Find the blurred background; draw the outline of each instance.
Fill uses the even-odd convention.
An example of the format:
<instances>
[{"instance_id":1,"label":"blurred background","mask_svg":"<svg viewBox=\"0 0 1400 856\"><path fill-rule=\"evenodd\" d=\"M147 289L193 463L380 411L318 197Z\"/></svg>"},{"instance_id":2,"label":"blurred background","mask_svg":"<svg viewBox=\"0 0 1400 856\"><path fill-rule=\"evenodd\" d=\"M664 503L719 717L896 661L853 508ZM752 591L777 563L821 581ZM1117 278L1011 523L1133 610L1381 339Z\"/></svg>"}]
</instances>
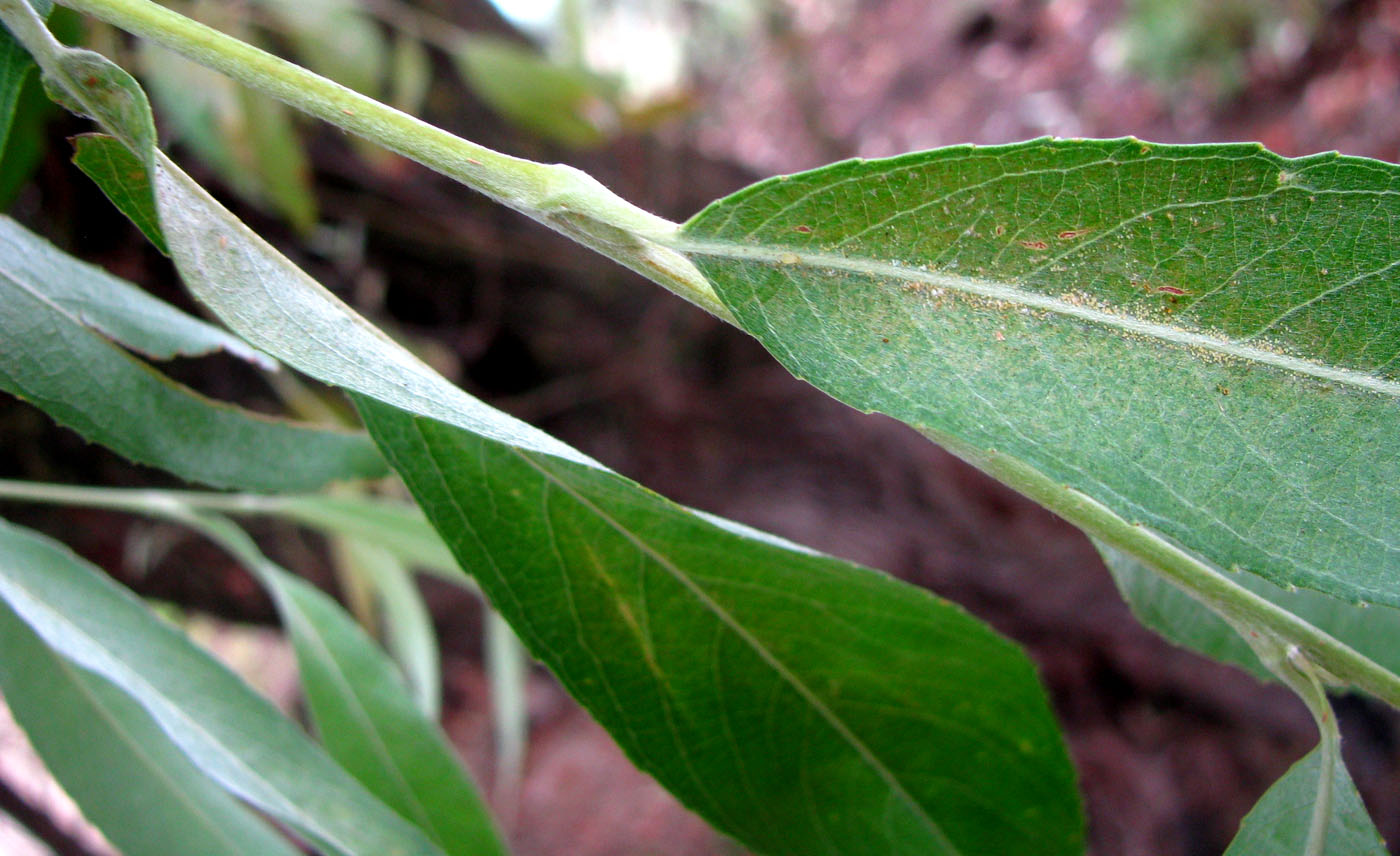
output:
<instances>
[{"instance_id":1,"label":"blurred background","mask_svg":"<svg viewBox=\"0 0 1400 856\"><path fill-rule=\"evenodd\" d=\"M1041 668L1081 775L1094 854L1221 854L1246 810L1316 739L1309 715L1288 693L1169 646L1135 624L1092 548L1075 530L889 420L854 413L788 376L749 339L624 270L418 166L310 122L164 52L59 10L53 27L134 69L152 94L168 150L323 283L382 323L472 393L551 432L664 495L891 573L957 601L1027 647ZM677 221L754 180L850 157L877 157L957 143L995 144L1040 136L1134 137L1163 142L1256 140L1289 157L1329 150L1400 160L1400 0L342 0L196 0L168 4L476 141L519 156L575 164L635 203ZM605 735L538 669L529 677L530 740L520 781L498 775L477 602L458 589L423 581L442 651L444 725L491 796L520 855L626 856L740 853L628 764ZM216 549L179 531L114 514L2 504L5 516L55 534L141 593L162 601L283 706L296 708L294 664L269 628L274 611L256 584ZM71 163L67 137L89 129L29 90L0 169L0 205L52 241L189 309L170 266ZM171 485L169 477L124 463L12 400L0 402L0 477L102 485ZM1400 843L1400 717L1362 698L1337 700L1349 767L1384 836ZM15 731L0 726L0 809L77 853L105 852L40 781ZM272 411L321 399L317 391L273 385L242 364L220 357L175 363L172 375L206 393ZM266 523L256 529L268 552L333 591L345 589L323 544L299 529Z\"/></svg>"}]
</instances>

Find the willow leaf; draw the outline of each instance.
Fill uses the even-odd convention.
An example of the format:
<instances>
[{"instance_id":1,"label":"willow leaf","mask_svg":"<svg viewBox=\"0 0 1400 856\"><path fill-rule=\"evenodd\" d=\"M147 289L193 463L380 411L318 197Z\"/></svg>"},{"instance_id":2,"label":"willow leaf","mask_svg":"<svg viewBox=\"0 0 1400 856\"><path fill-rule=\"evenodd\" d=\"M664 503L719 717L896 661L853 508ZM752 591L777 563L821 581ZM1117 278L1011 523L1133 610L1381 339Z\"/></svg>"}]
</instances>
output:
<instances>
[{"instance_id":1,"label":"willow leaf","mask_svg":"<svg viewBox=\"0 0 1400 856\"><path fill-rule=\"evenodd\" d=\"M634 760L715 825L760 852L788 854L933 854L1076 853L1082 846L1072 770L1031 664L1017 648L947 601L863 568L731 533L611 473L515 448L356 395L363 418L450 547L532 651L607 728Z\"/></svg>"},{"instance_id":2,"label":"willow leaf","mask_svg":"<svg viewBox=\"0 0 1400 856\"><path fill-rule=\"evenodd\" d=\"M155 360L200 356L222 351L265 369L276 369L276 362L260 353L239 338L179 310L126 281L98 267L77 260L8 217L0 216L0 270L7 278L21 281L85 325L131 349Z\"/></svg>"},{"instance_id":3,"label":"willow leaf","mask_svg":"<svg viewBox=\"0 0 1400 856\"><path fill-rule=\"evenodd\" d=\"M10 129L24 83L35 66L28 54L6 29L0 24L0 154L5 151ZM49 2L37 2L32 4L39 13L46 16L52 10Z\"/></svg>"},{"instance_id":4,"label":"willow leaf","mask_svg":"<svg viewBox=\"0 0 1400 856\"><path fill-rule=\"evenodd\" d=\"M0 520L0 597L48 646L76 664L107 679L138 702L188 758L207 775L255 807L336 853L439 856L440 852L420 832L363 789L267 701L169 625L153 616L131 593L54 541Z\"/></svg>"},{"instance_id":5,"label":"willow leaf","mask_svg":"<svg viewBox=\"0 0 1400 856\"><path fill-rule=\"evenodd\" d=\"M1243 568L1280 584L1312 588L1344 598L1400 605L1400 248L1400 167L1331 153L1289 161L1253 145L1162 146L1129 140L1041 141L989 148L959 147L876 161L854 161L763 182L715 203L687 223L680 243L736 317L795 374L859 409L890 414L974 459L1003 455L1101 503L1124 520L1151 528L1221 568Z\"/></svg>"},{"instance_id":6,"label":"willow leaf","mask_svg":"<svg viewBox=\"0 0 1400 856\"><path fill-rule=\"evenodd\" d=\"M269 856L293 856L300 852L205 776L178 749L139 704L110 683L58 656L0 599L0 684L5 700L54 777L92 823L126 856L162 856L173 853L197 853L206 856L242 856L253 853Z\"/></svg>"},{"instance_id":7,"label":"willow leaf","mask_svg":"<svg viewBox=\"0 0 1400 856\"><path fill-rule=\"evenodd\" d=\"M316 731L328 753L369 791L425 833L448 856L503 856L506 852L479 792L438 726L417 709L393 662L332 598L265 558L243 531L222 518L198 518L199 528L236 554L271 593L296 652L301 681Z\"/></svg>"},{"instance_id":8,"label":"willow leaf","mask_svg":"<svg viewBox=\"0 0 1400 856\"><path fill-rule=\"evenodd\" d=\"M313 490L333 480L378 477L386 472L384 461L364 434L285 422L204 397L167 378L111 341L111 335L162 356L223 345L232 338L179 312L125 283L68 257L7 219L0 218L0 389L32 403L64 425L134 461L164 469L186 479L214 486L273 491Z\"/></svg>"}]
</instances>

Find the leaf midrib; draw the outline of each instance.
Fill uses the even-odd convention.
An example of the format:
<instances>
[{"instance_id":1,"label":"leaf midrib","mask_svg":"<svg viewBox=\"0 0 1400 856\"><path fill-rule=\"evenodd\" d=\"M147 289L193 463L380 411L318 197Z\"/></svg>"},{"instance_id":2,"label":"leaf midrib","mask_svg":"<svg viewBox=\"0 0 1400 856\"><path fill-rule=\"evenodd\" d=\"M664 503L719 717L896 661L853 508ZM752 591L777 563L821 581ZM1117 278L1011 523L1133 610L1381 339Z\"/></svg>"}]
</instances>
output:
<instances>
[{"instance_id":1,"label":"leaf midrib","mask_svg":"<svg viewBox=\"0 0 1400 856\"><path fill-rule=\"evenodd\" d=\"M678 239L669 245L680 252L740 261L768 263L784 269L808 269L833 270L875 278L926 285L977 298L1013 304L1024 309L1052 313L1114 330L1123 335L1146 337L1184 347L1202 349L1227 358L1254 363L1393 398L1400 398L1400 383L1350 369L1338 367L1247 344L1220 335L1119 314L1021 288L1016 285L883 261L781 246L748 245L734 242Z\"/></svg>"}]
</instances>

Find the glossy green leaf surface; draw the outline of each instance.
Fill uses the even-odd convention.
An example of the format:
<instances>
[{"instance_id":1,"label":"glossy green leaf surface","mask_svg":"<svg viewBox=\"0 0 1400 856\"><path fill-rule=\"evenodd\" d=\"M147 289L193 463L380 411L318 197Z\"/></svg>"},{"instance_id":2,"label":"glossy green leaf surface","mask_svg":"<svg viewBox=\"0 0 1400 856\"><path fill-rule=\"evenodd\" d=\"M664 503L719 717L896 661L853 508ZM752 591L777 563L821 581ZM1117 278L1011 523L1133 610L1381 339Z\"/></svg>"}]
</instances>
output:
<instances>
[{"instance_id":1,"label":"glossy green leaf surface","mask_svg":"<svg viewBox=\"0 0 1400 856\"><path fill-rule=\"evenodd\" d=\"M1224 856L1304 856L1314 802L1317 798L1320 768L1320 753L1315 749L1297 763L1273 785L1243 820L1238 834ZM1344 765L1338 762L1334 772L1332 817L1327 830L1325 856L1385 856L1389 852L1370 818Z\"/></svg>"},{"instance_id":2,"label":"glossy green leaf surface","mask_svg":"<svg viewBox=\"0 0 1400 856\"><path fill-rule=\"evenodd\" d=\"M109 334L161 354L232 340L115 278L65 256L6 219L0 218L0 388L41 408L56 421L134 461L165 469L183 478L213 486L272 491L313 490L333 480L378 477L386 472L386 464L365 435L280 421L206 398L168 379L112 342ZM89 316L104 327L102 333L88 325Z\"/></svg>"},{"instance_id":3,"label":"glossy green leaf surface","mask_svg":"<svg viewBox=\"0 0 1400 856\"><path fill-rule=\"evenodd\" d=\"M0 600L0 686L7 704L52 774L89 820L126 856L165 856L177 853L210 856L293 856L300 852L200 772L170 740L144 709L112 684L56 655Z\"/></svg>"},{"instance_id":4,"label":"glossy green leaf surface","mask_svg":"<svg viewBox=\"0 0 1400 856\"><path fill-rule=\"evenodd\" d=\"M356 395L364 419L451 548L532 651L608 729L636 762L722 830L762 853L1075 854L1083 845L1072 770L1031 664L1018 649L952 604L867 569L733 534L608 472L512 448Z\"/></svg>"},{"instance_id":5,"label":"glossy green leaf surface","mask_svg":"<svg viewBox=\"0 0 1400 856\"><path fill-rule=\"evenodd\" d=\"M384 803L421 829L448 856L500 856L506 852L479 793L436 724L425 717L416 707L394 664L341 607L324 593L264 558L242 531L223 520L206 520L206 530L235 552L271 592L296 653L301 682L317 734L332 758Z\"/></svg>"},{"instance_id":6,"label":"glossy green leaf surface","mask_svg":"<svg viewBox=\"0 0 1400 856\"><path fill-rule=\"evenodd\" d=\"M1040 141L999 147L958 147L879 161L854 161L763 182L713 204L687 224L680 243L738 319L794 373L860 410L885 412L971 454L1008 456L1099 502L1130 523L1142 523L1216 565L1343 597L1400 605L1400 259L1393 236L1400 221L1400 167L1330 154L1288 161L1251 145L1161 146L1132 141Z\"/></svg>"},{"instance_id":7,"label":"glossy green leaf surface","mask_svg":"<svg viewBox=\"0 0 1400 856\"><path fill-rule=\"evenodd\" d=\"M56 542L0 520L0 597L55 652L111 682L140 704L196 767L251 805L333 851L346 854L440 854L422 834L362 788L269 703L168 624L154 617L133 595Z\"/></svg>"},{"instance_id":8,"label":"glossy green leaf surface","mask_svg":"<svg viewBox=\"0 0 1400 856\"><path fill-rule=\"evenodd\" d=\"M1131 556L1104 545L1097 545L1121 593L1141 622L1174 643L1223 662L1239 666L1264 681L1276 680L1238 633L1215 614ZM1252 575L1238 574L1232 580L1310 623L1391 671L1400 674L1400 650L1394 642L1400 638L1400 611L1383 605L1361 607L1320 593L1303 590L1288 591Z\"/></svg>"},{"instance_id":9,"label":"glossy green leaf surface","mask_svg":"<svg viewBox=\"0 0 1400 856\"><path fill-rule=\"evenodd\" d=\"M114 205L134 223L152 244L164 254L169 255L160 227L149 177L142 163L118 139L102 134L84 134L75 137L73 162L93 180Z\"/></svg>"}]
</instances>

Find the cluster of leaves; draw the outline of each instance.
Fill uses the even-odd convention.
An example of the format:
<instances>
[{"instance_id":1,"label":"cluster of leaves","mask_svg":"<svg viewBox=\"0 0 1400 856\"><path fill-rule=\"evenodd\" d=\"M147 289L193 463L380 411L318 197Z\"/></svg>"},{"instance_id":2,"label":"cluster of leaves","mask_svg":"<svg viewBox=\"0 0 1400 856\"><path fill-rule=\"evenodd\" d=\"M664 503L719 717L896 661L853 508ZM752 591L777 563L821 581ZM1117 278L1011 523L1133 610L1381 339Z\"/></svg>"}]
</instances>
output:
<instances>
[{"instance_id":1,"label":"cluster of leaves","mask_svg":"<svg viewBox=\"0 0 1400 856\"><path fill-rule=\"evenodd\" d=\"M198 484L249 493L79 491L6 484L0 494L101 504L175 520L208 535L243 561L273 595L295 649L318 742L312 740L108 578L44 536L5 523L0 530L0 686L42 755L86 812L126 852L291 852L244 803L321 851L340 853L497 853L505 850L469 780L386 656L335 603L268 561L223 513L271 513L372 543L399 561L470 576L523 640L638 764L719 829L761 853L1077 853L1085 835L1072 767L1032 664L1017 647L954 605L885 576L669 502L570 447L468 396L345 306L232 216L156 147L154 119L137 81L98 54L60 46L22 0L0 0L0 17L41 67L50 94L107 132L80 142L79 164L174 262L188 288L228 329L189 319L130 285L71 259L13 221L0 221L0 386L97 443ZM1324 686L1355 686L1400 704L1395 607L1400 606L1400 377L1400 279L1387 237L1400 217L1400 169L1337 155L1288 161L1252 146L1165 147L1118 139L950 149L778 177L717 201L681 227L634 214L576 172L514 162L440 135L289 66L272 65L247 77L293 101L310 91L317 113L378 132L399 151L442 152L475 186L694 297L759 339L793 372L856 408L890 413L1093 534L1139 615L1174 639L1292 686L1319 720L1320 747L1276 783L1243 825L1231 854L1385 852L1343 767ZM294 369L346 391L369 433L275 421L208 400L162 376L148 361L215 350ZM211 60L223 46L240 54L219 68L253 68L263 57L138 0L74 0L73 5ZM380 478L393 468L424 513L378 499L317 493L331 482ZM6 47L0 106L28 72L21 52ZM88 763L100 737L113 763Z\"/></svg>"}]
</instances>

